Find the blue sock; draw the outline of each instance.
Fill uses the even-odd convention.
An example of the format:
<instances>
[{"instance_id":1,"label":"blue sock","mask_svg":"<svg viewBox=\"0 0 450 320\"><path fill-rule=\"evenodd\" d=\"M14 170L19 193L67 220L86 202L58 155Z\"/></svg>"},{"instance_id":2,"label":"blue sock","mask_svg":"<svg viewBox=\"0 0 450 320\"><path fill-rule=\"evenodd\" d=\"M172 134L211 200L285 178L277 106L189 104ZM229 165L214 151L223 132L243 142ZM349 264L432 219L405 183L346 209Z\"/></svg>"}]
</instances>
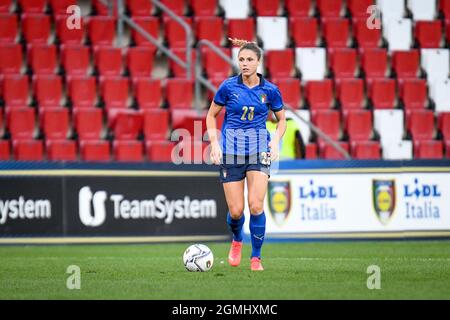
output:
<instances>
[{"instance_id":1,"label":"blue sock","mask_svg":"<svg viewBox=\"0 0 450 320\"><path fill-rule=\"evenodd\" d=\"M227 223L229 227L229 228L233 234L233 240L241 242L243 240L242 237L242 228L245 221L245 217L243 213L240 219L236 220L232 218L229 212L228 211L227 218Z\"/></svg>"},{"instance_id":2,"label":"blue sock","mask_svg":"<svg viewBox=\"0 0 450 320\"><path fill-rule=\"evenodd\" d=\"M256 215L251 215L250 220L250 225L249 225L251 237L252 247L252 252L251 257L256 257L261 258L261 248L264 240L266 224L266 217L264 212L260 213L262 214Z\"/></svg>"}]
</instances>

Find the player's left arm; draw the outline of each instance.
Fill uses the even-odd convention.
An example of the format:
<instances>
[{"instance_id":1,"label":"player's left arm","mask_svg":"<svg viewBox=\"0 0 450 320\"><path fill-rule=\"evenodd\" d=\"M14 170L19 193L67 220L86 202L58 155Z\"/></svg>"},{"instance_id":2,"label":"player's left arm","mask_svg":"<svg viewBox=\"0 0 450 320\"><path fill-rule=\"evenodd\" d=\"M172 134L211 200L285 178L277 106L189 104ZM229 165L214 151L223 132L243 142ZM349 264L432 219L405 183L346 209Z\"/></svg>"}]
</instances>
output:
<instances>
[{"instance_id":1,"label":"player's left arm","mask_svg":"<svg viewBox=\"0 0 450 320\"><path fill-rule=\"evenodd\" d=\"M286 110L282 109L278 111L274 111L274 113L277 119L278 123L277 122L277 127L272 139L269 144L270 152L270 157L272 161L273 161L277 160L279 155L279 151L278 149L279 143L283 136L286 130L286 118L285 111Z\"/></svg>"}]
</instances>

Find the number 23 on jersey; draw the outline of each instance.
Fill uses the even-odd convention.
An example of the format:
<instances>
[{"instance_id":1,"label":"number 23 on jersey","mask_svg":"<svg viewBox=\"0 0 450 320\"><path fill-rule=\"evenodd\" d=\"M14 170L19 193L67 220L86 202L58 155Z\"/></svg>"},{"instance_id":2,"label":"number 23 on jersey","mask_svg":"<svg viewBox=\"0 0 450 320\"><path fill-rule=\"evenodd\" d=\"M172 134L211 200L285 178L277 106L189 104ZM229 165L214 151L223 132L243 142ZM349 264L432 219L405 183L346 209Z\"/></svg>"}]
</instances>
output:
<instances>
[{"instance_id":1,"label":"number 23 on jersey","mask_svg":"<svg viewBox=\"0 0 450 320\"><path fill-rule=\"evenodd\" d=\"M252 121L254 117L254 111L255 107L251 107L243 106L242 108L243 114L242 112L241 120L245 121L247 120Z\"/></svg>"}]
</instances>

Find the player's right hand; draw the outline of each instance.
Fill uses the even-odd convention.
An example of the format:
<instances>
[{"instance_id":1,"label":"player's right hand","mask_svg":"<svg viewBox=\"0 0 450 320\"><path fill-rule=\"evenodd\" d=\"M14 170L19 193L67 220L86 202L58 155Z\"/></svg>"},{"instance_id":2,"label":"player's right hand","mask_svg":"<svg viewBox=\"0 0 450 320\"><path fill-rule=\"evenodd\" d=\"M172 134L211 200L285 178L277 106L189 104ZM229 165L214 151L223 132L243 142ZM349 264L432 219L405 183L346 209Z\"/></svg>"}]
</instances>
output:
<instances>
[{"instance_id":1,"label":"player's right hand","mask_svg":"<svg viewBox=\"0 0 450 320\"><path fill-rule=\"evenodd\" d=\"M210 157L213 164L219 165L221 164L222 156L222 151L219 144L218 143L214 143L212 144L211 145L211 150Z\"/></svg>"}]
</instances>

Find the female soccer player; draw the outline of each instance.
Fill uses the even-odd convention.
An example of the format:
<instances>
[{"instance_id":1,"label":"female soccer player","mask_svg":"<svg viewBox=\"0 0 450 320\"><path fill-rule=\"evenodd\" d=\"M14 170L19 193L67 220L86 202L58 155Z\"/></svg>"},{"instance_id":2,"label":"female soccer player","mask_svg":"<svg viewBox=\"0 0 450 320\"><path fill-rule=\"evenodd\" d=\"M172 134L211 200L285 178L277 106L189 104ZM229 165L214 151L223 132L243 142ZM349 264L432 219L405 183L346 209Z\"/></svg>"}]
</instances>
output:
<instances>
[{"instance_id":1,"label":"female soccer player","mask_svg":"<svg viewBox=\"0 0 450 320\"><path fill-rule=\"evenodd\" d=\"M233 235L233 239L229 253L228 261L231 266L238 266L241 260L242 240L242 227L244 223L244 184L246 178L248 193L248 205L251 213L249 226L251 235L252 250L251 257L251 270L263 270L261 262L261 249L265 234L266 218L264 212L264 199L267 191L270 163L278 158L278 146L286 128L286 121L280 90L273 84L264 79L257 71L261 59L262 51L255 43L236 39L230 39L234 45L240 46L238 58L239 62L240 74L227 79L220 85L208 112L206 122L211 144L211 161L215 164L220 165L220 179L223 184L224 191L229 211L227 217L227 223ZM274 112L278 120L278 125L272 140L266 128L266 122L269 110ZM216 128L216 117L225 106L225 116L221 132L220 140Z\"/></svg>"}]
</instances>

